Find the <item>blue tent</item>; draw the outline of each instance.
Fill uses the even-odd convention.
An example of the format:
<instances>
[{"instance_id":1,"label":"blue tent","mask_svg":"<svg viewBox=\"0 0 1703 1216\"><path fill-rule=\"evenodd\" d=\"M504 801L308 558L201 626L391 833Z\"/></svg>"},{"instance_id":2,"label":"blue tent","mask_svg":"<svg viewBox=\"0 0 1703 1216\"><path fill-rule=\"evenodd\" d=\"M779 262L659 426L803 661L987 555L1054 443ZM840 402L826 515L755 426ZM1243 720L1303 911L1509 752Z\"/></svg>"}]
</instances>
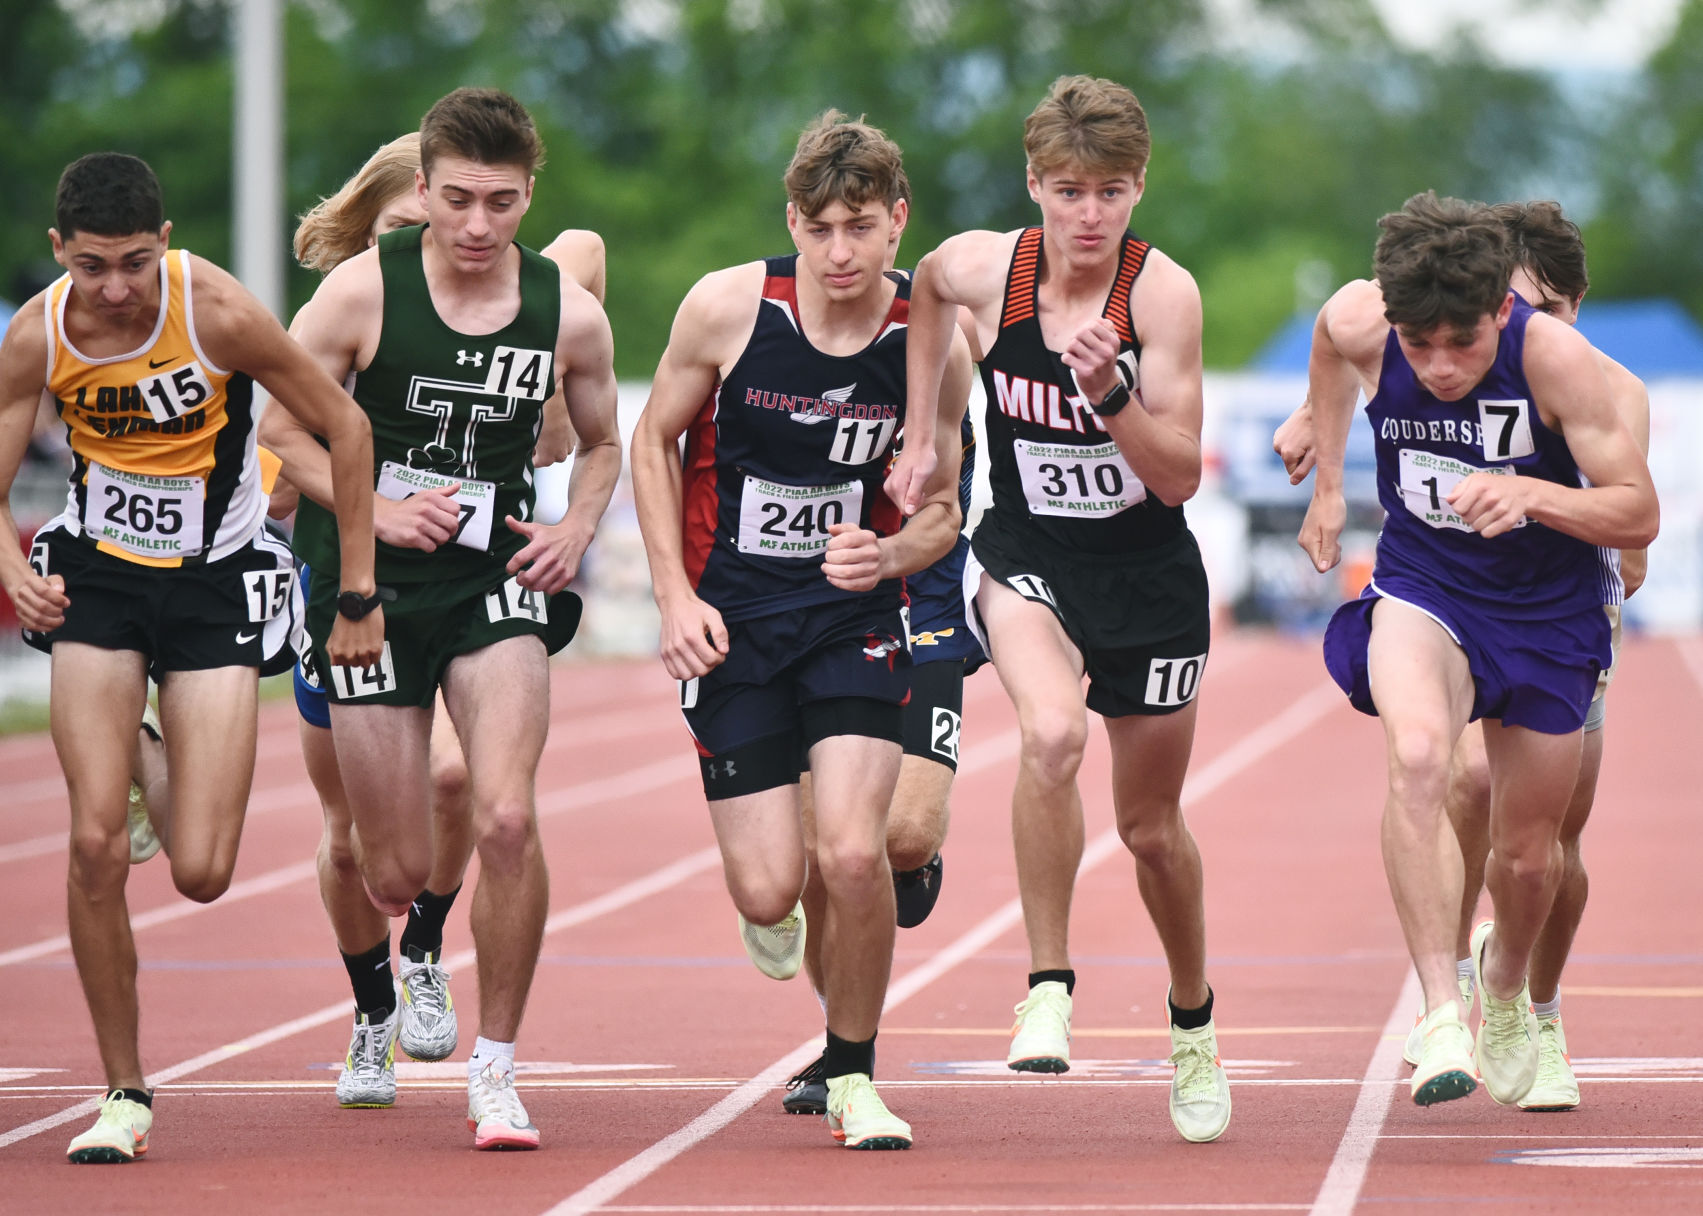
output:
<instances>
[{"instance_id":1,"label":"blue tent","mask_svg":"<svg viewBox=\"0 0 1703 1216\"><path fill-rule=\"evenodd\" d=\"M5 300L0 299L0 329L3 329L10 321L15 312L15 308Z\"/></svg>"},{"instance_id":2,"label":"blue tent","mask_svg":"<svg viewBox=\"0 0 1703 1216\"><path fill-rule=\"evenodd\" d=\"M1580 314L1578 328L1594 346L1645 380L1666 377L1703 377L1703 328L1674 300L1664 298L1596 301L1588 296ZM1249 364L1249 370L1274 373L1306 373L1314 321L1312 316L1296 316L1286 323L1265 345Z\"/></svg>"}]
</instances>

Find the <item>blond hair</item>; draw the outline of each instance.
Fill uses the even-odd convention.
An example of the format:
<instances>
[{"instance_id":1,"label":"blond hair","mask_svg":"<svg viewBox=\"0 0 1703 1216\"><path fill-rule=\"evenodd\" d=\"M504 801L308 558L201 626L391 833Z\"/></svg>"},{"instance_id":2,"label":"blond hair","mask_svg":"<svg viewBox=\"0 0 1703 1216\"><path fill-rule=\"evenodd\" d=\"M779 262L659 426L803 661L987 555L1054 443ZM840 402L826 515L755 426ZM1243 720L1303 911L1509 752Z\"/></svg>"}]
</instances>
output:
<instances>
[{"instance_id":1,"label":"blond hair","mask_svg":"<svg viewBox=\"0 0 1703 1216\"><path fill-rule=\"evenodd\" d=\"M1025 120L1024 147L1029 167L1037 178L1057 169L1074 168L1093 174L1111 176L1126 172L1138 177L1147 164L1151 150L1151 137L1144 111L1131 90L1110 80L1081 75L1057 77L1046 96Z\"/></svg>"},{"instance_id":2,"label":"blond hair","mask_svg":"<svg viewBox=\"0 0 1703 1216\"><path fill-rule=\"evenodd\" d=\"M801 133L794 155L783 177L789 200L801 215L814 218L836 200L855 210L874 200L890 211L902 197L908 200L910 189L902 165L902 153L898 145L877 128L834 109L828 109Z\"/></svg>"},{"instance_id":3,"label":"blond hair","mask_svg":"<svg viewBox=\"0 0 1703 1216\"><path fill-rule=\"evenodd\" d=\"M410 133L381 146L343 186L302 215L294 239L294 255L301 266L324 273L369 247L373 228L385 206L399 196L415 189L415 174L420 166L420 134Z\"/></svg>"}]
</instances>

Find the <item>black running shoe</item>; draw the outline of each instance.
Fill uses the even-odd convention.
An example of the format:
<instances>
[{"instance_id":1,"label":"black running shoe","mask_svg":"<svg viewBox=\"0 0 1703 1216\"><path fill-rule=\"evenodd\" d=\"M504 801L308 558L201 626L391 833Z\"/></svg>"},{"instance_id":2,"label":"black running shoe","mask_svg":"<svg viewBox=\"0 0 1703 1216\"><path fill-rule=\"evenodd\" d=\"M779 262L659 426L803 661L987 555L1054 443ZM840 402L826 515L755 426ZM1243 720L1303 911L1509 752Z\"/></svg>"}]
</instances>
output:
<instances>
[{"instance_id":1,"label":"black running shoe","mask_svg":"<svg viewBox=\"0 0 1703 1216\"><path fill-rule=\"evenodd\" d=\"M937 902L942 880L943 866L942 857L938 853L927 863L918 869L893 873L897 912L896 918L898 926L904 928L916 927L926 920Z\"/></svg>"},{"instance_id":2,"label":"black running shoe","mask_svg":"<svg viewBox=\"0 0 1703 1216\"><path fill-rule=\"evenodd\" d=\"M824 1054L787 1081L787 1093L783 1100L783 1110L790 1114L825 1115L827 1108L827 1091Z\"/></svg>"}]
</instances>

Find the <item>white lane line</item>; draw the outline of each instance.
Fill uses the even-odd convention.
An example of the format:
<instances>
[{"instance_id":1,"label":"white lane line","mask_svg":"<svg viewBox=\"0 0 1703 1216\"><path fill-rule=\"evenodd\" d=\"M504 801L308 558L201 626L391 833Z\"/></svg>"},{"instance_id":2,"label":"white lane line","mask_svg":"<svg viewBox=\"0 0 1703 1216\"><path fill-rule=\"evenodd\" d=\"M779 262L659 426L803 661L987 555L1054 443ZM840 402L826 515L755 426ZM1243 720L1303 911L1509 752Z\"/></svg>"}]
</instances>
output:
<instances>
[{"instance_id":1,"label":"white lane line","mask_svg":"<svg viewBox=\"0 0 1703 1216\"><path fill-rule=\"evenodd\" d=\"M547 1210L546 1216L582 1216L596 1211L736 1119L818 1054L823 1040L814 1036L777 1060L694 1119ZM1341 703L1341 694L1332 683L1321 684L1188 777L1181 798L1185 808L1214 792L1227 781L1307 729L1318 718ZM1013 898L940 952L890 985L884 1009L888 1011L984 948L1021 920L1021 900ZM1001 760L1015 760L1015 728L961 755L959 773L971 772ZM1098 835L1085 849L1079 874L1126 850L1114 828Z\"/></svg>"},{"instance_id":2,"label":"white lane line","mask_svg":"<svg viewBox=\"0 0 1703 1216\"><path fill-rule=\"evenodd\" d=\"M1311 1216L1352 1216L1392 1101L1390 1079L1395 1076L1407 1034L1411 1029L1414 1010L1421 1004L1422 990L1416 973L1410 968L1369 1063L1349 1121L1311 1210Z\"/></svg>"},{"instance_id":3,"label":"white lane line","mask_svg":"<svg viewBox=\"0 0 1703 1216\"><path fill-rule=\"evenodd\" d=\"M544 794L537 801L539 819L583 807L626 799L695 777L699 769L694 757L677 755L623 773L588 781ZM131 916L132 932L193 916L261 895L316 876L318 863L310 858L233 884L219 899L205 905L184 899ZM64 934L0 952L0 968L70 950L69 937Z\"/></svg>"},{"instance_id":4,"label":"white lane line","mask_svg":"<svg viewBox=\"0 0 1703 1216\"><path fill-rule=\"evenodd\" d=\"M845 1214L887 1213L936 1214L977 1213L1017 1213L1041 1216L1054 1213L1069 1216L1080 1213L1186 1213L1306 1211L1306 1205L1278 1203L1264 1204L1207 1203L1048 1204L1026 1203L1021 1205L990 1204L880 1205L785 1204L773 1205L610 1205L601 1210L614 1213L697 1214Z\"/></svg>"},{"instance_id":5,"label":"white lane line","mask_svg":"<svg viewBox=\"0 0 1703 1216\"><path fill-rule=\"evenodd\" d=\"M548 934L627 908L720 864L719 849L711 845L592 900L559 911L547 919L544 932ZM304 1032L350 1016L350 1002L346 996L331 1005L151 1074L151 1081L156 1087ZM0 1135L0 1149L97 1111L101 1099L100 1095ZM445 958L444 964L452 970L473 964L476 950L467 948Z\"/></svg>"}]
</instances>

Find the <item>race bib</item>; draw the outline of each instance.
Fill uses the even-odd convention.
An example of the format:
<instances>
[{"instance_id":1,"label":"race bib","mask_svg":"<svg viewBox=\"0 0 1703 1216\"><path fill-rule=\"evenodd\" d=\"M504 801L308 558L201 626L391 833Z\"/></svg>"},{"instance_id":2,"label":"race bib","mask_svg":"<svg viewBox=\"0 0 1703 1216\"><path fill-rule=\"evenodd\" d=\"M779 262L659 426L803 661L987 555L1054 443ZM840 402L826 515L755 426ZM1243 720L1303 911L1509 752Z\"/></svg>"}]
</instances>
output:
<instances>
[{"instance_id":1,"label":"race bib","mask_svg":"<svg viewBox=\"0 0 1703 1216\"><path fill-rule=\"evenodd\" d=\"M492 364L484 387L486 392L497 395L541 402L549 397L553 384L553 351L498 346L492 354Z\"/></svg>"},{"instance_id":2,"label":"race bib","mask_svg":"<svg viewBox=\"0 0 1703 1216\"><path fill-rule=\"evenodd\" d=\"M741 497L738 548L741 552L776 557L806 559L820 557L831 538L828 527L836 523L859 524L864 489L861 481L827 486L791 486L746 476Z\"/></svg>"},{"instance_id":3,"label":"race bib","mask_svg":"<svg viewBox=\"0 0 1703 1216\"><path fill-rule=\"evenodd\" d=\"M388 640L384 644L379 662L369 667L359 667L336 665L330 666L330 678L339 700L350 700L382 694L394 690L396 683L391 647Z\"/></svg>"},{"instance_id":4,"label":"race bib","mask_svg":"<svg viewBox=\"0 0 1703 1216\"><path fill-rule=\"evenodd\" d=\"M1400 449L1399 454L1400 490L1408 510L1432 527L1474 531L1452 508L1447 497L1462 480L1474 473L1482 472L1500 476L1516 476L1515 470L1506 466L1480 467L1424 450ZM1523 517L1517 526L1524 527L1526 522Z\"/></svg>"},{"instance_id":5,"label":"race bib","mask_svg":"<svg viewBox=\"0 0 1703 1216\"><path fill-rule=\"evenodd\" d=\"M484 597L488 619L492 624L513 619L525 619L540 623L546 622L548 615L548 596L540 591L523 588L515 577L511 577Z\"/></svg>"},{"instance_id":6,"label":"race bib","mask_svg":"<svg viewBox=\"0 0 1703 1216\"><path fill-rule=\"evenodd\" d=\"M488 551L495 517L496 489L495 483L463 479L408 467L393 461L384 461L376 488L378 495L394 501L401 501L417 493L460 483L454 498L461 512L453 542L482 552Z\"/></svg>"},{"instance_id":7,"label":"race bib","mask_svg":"<svg viewBox=\"0 0 1703 1216\"><path fill-rule=\"evenodd\" d=\"M1484 457L1489 461L1516 459L1532 455L1535 451L1529 412L1529 404L1525 399L1503 400L1479 399L1478 404L1480 416L1480 432Z\"/></svg>"},{"instance_id":8,"label":"race bib","mask_svg":"<svg viewBox=\"0 0 1703 1216\"><path fill-rule=\"evenodd\" d=\"M1156 658L1151 661L1145 696L1146 704L1159 707L1187 705L1196 696L1207 655L1202 655L1183 658Z\"/></svg>"},{"instance_id":9,"label":"race bib","mask_svg":"<svg viewBox=\"0 0 1703 1216\"><path fill-rule=\"evenodd\" d=\"M292 569L247 571L242 575L250 623L262 623L272 620L284 611L289 602L296 575Z\"/></svg>"},{"instance_id":10,"label":"race bib","mask_svg":"<svg viewBox=\"0 0 1703 1216\"><path fill-rule=\"evenodd\" d=\"M154 421L163 424L204 405L212 396L212 387L204 371L197 361L191 360L188 365L139 380L136 386Z\"/></svg>"},{"instance_id":11,"label":"race bib","mask_svg":"<svg viewBox=\"0 0 1703 1216\"><path fill-rule=\"evenodd\" d=\"M1076 518L1094 518L1115 515L1143 501L1146 496L1145 487L1133 472L1115 443L1087 446L1050 444L1015 438L1015 456L1030 511L1034 514Z\"/></svg>"},{"instance_id":12,"label":"race bib","mask_svg":"<svg viewBox=\"0 0 1703 1216\"><path fill-rule=\"evenodd\" d=\"M155 477L114 469L92 461L89 466L82 524L87 535L139 556L164 559L193 557L203 550L203 512L206 482L200 477Z\"/></svg>"}]
</instances>

